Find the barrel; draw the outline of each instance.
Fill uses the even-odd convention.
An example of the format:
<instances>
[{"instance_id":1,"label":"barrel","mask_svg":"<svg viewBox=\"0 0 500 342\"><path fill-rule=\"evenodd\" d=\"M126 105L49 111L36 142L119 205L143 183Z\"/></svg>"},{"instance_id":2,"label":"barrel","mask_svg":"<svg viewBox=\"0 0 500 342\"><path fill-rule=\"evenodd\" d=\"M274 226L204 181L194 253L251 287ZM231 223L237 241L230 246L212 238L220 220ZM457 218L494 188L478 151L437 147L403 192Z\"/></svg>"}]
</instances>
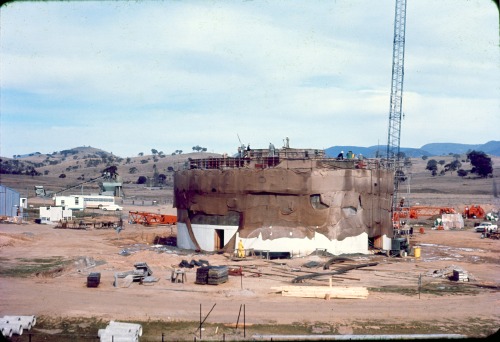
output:
<instances>
[{"instance_id":1,"label":"barrel","mask_svg":"<svg viewBox=\"0 0 500 342\"><path fill-rule=\"evenodd\" d=\"M420 258L421 254L421 250L420 246L415 246L414 249L414 257L416 258Z\"/></svg>"}]
</instances>

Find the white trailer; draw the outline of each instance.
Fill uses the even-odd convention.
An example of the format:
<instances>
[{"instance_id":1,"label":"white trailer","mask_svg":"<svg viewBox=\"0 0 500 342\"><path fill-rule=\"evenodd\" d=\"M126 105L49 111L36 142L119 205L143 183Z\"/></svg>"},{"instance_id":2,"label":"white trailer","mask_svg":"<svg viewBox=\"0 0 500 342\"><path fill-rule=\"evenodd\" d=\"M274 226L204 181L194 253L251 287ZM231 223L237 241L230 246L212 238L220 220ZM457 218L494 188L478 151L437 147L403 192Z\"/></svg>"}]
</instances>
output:
<instances>
[{"instance_id":1,"label":"white trailer","mask_svg":"<svg viewBox=\"0 0 500 342\"><path fill-rule=\"evenodd\" d=\"M105 196L96 194L94 195L78 195L60 196L56 196L53 198L55 206L62 206L74 210L83 210L86 208L101 208L116 204L114 196Z\"/></svg>"},{"instance_id":2,"label":"white trailer","mask_svg":"<svg viewBox=\"0 0 500 342\"><path fill-rule=\"evenodd\" d=\"M61 221L68 221L72 220L72 209L65 209L59 206L53 207L50 206L46 207L39 207L40 215L39 215L41 223L48 223L48 224Z\"/></svg>"}]
</instances>

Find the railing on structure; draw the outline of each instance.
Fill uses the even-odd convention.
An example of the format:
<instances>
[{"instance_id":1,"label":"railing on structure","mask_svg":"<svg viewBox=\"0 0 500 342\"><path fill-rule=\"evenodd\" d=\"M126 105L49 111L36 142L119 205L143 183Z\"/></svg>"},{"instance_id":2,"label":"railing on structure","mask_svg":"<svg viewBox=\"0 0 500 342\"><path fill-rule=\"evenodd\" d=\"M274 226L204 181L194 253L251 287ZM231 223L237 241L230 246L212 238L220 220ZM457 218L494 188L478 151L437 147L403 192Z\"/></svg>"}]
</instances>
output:
<instances>
[{"instance_id":1,"label":"railing on structure","mask_svg":"<svg viewBox=\"0 0 500 342\"><path fill-rule=\"evenodd\" d=\"M283 162L291 162L305 160L311 161L311 167L336 169L374 169L387 168L377 159L369 159L365 158L361 159L347 159L339 160L335 158L282 158L277 156L273 157L249 158L232 157L192 159L178 166L176 170L197 169L220 169L218 170L228 169L249 168L262 169L278 167L284 167ZM287 166L285 168L291 168Z\"/></svg>"}]
</instances>

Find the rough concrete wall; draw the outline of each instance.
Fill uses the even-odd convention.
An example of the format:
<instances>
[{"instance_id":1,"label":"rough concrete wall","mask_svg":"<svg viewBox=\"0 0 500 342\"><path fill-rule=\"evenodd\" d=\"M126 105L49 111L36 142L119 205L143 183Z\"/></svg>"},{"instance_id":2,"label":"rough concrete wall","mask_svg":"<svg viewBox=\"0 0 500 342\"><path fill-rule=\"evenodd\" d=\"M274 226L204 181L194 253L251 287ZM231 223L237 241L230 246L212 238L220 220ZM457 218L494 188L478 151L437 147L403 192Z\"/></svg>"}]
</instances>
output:
<instances>
[{"instance_id":1,"label":"rough concrete wall","mask_svg":"<svg viewBox=\"0 0 500 342\"><path fill-rule=\"evenodd\" d=\"M175 206L178 210L179 221L183 222L187 215L199 212L208 215L228 215L229 211L241 213L239 235L244 238L261 234L263 239L274 239L287 236L292 228L295 238L307 237L311 240L316 234L322 234L330 240L340 240L365 233L370 237L384 235L392 236L392 227L390 215L390 204L393 188L392 173L386 170L348 169L315 169L310 166L299 169L274 168L262 169L186 170L176 172L174 179ZM311 196L320 197L321 204L315 207L312 203Z\"/></svg>"}]
</instances>

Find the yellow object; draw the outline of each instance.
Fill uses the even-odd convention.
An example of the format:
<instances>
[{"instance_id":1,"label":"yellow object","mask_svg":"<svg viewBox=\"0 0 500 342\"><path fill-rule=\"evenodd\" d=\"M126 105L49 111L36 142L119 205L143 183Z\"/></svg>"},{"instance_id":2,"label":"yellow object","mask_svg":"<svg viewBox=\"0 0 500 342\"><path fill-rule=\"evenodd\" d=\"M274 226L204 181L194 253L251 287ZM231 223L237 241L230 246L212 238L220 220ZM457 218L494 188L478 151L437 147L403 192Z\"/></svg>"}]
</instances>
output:
<instances>
[{"instance_id":1,"label":"yellow object","mask_svg":"<svg viewBox=\"0 0 500 342\"><path fill-rule=\"evenodd\" d=\"M245 253L244 246L242 240L240 240L238 244L238 256L239 258L243 258L245 257Z\"/></svg>"},{"instance_id":2,"label":"yellow object","mask_svg":"<svg viewBox=\"0 0 500 342\"><path fill-rule=\"evenodd\" d=\"M421 248L419 246L415 246L417 247L414 247L414 257L416 258L420 258L421 254Z\"/></svg>"}]
</instances>

